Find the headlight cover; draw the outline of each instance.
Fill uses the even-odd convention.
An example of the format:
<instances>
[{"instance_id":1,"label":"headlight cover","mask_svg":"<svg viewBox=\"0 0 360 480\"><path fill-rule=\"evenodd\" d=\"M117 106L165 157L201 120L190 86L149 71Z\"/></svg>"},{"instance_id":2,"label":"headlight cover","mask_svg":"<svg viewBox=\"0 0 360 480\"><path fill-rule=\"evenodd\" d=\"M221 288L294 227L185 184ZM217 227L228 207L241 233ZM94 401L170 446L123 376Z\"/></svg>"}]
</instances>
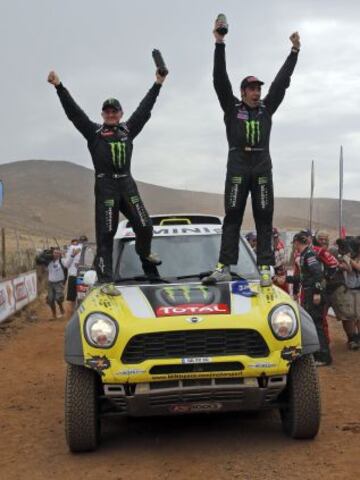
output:
<instances>
[{"instance_id":1,"label":"headlight cover","mask_svg":"<svg viewBox=\"0 0 360 480\"><path fill-rule=\"evenodd\" d=\"M298 329L298 322L297 317L292 307L288 305L284 304L274 308L269 315L269 323L272 331L275 337L280 340L286 340L292 338L297 333Z\"/></svg>"},{"instance_id":2,"label":"headlight cover","mask_svg":"<svg viewBox=\"0 0 360 480\"><path fill-rule=\"evenodd\" d=\"M100 348L108 348L112 347L115 342L118 332L118 326L116 322L109 316L99 312L94 312L88 316L85 322L85 337L89 344L95 347Z\"/></svg>"}]
</instances>

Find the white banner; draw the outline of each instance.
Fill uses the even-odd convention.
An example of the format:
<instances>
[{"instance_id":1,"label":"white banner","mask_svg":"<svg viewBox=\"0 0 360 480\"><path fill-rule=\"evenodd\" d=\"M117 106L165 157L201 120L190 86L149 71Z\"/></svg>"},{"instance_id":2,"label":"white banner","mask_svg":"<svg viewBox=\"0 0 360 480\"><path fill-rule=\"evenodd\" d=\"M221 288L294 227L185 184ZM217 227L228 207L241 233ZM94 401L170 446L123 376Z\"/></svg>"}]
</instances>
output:
<instances>
[{"instance_id":1,"label":"white banner","mask_svg":"<svg viewBox=\"0 0 360 480\"><path fill-rule=\"evenodd\" d=\"M0 322L4 321L5 319L37 298L37 279L36 272L32 271L4 281L0 281Z\"/></svg>"}]
</instances>

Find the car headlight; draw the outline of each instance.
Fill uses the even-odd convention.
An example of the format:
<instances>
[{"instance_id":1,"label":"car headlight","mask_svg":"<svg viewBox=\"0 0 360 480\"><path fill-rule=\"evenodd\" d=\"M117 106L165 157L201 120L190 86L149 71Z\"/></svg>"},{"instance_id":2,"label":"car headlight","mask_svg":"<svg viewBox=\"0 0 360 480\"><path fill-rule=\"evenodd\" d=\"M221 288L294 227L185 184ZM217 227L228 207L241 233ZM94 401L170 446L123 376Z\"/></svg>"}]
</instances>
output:
<instances>
[{"instance_id":1,"label":"car headlight","mask_svg":"<svg viewBox=\"0 0 360 480\"><path fill-rule=\"evenodd\" d=\"M87 318L85 322L85 335L88 342L92 345L99 348L107 348L111 347L114 343L117 336L118 330L118 326L116 322L110 317L102 313L91 313Z\"/></svg>"},{"instance_id":2,"label":"car headlight","mask_svg":"<svg viewBox=\"0 0 360 480\"><path fill-rule=\"evenodd\" d=\"M274 335L278 339L283 340L291 338L295 335L298 329L298 321L295 313L293 309L288 305L281 305L276 307L270 312L269 317L269 321L271 329Z\"/></svg>"}]
</instances>

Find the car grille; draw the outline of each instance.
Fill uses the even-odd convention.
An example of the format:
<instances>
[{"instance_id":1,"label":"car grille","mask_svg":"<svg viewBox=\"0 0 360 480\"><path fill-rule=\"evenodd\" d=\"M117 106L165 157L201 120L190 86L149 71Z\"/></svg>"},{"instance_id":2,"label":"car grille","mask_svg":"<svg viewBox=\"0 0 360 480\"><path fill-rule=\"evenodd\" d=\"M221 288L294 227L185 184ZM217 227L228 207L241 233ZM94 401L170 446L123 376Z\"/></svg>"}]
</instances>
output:
<instances>
[{"instance_id":1,"label":"car grille","mask_svg":"<svg viewBox=\"0 0 360 480\"><path fill-rule=\"evenodd\" d=\"M123 352L121 360L125 364L139 363L151 359L164 359L194 357L203 357L237 355L246 355L252 357L265 357L270 353L267 345L263 338L257 331L249 329L220 329L218 330L207 330L162 332L136 335L130 339Z\"/></svg>"}]
</instances>

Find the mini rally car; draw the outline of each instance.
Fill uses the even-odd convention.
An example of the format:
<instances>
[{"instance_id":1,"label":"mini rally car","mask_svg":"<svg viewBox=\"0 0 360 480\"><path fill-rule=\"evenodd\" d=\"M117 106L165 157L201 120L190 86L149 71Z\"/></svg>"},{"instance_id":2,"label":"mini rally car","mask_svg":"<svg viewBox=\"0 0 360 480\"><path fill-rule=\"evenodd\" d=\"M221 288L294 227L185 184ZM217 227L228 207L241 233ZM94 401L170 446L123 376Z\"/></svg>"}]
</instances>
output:
<instances>
[{"instance_id":1,"label":"mini rally car","mask_svg":"<svg viewBox=\"0 0 360 480\"><path fill-rule=\"evenodd\" d=\"M318 432L320 420L320 402L318 378L312 354L320 348L312 319L284 292L276 287L260 288L258 271L253 253L245 240L241 238L239 262L233 269L233 281L205 287L201 283L201 278L209 273L217 259L221 237L221 220L216 217L195 215L153 216L154 228L153 250L160 254L163 262L155 273L145 275L135 250L134 233L126 222L121 223L114 244L114 267L116 278L114 285L93 285L67 326L65 340L65 357L67 364L65 411L66 438L71 452L93 450L98 446L102 416L114 415L137 416L176 415L246 410L278 409L285 432L293 438L313 438Z\"/></svg>"}]
</instances>

